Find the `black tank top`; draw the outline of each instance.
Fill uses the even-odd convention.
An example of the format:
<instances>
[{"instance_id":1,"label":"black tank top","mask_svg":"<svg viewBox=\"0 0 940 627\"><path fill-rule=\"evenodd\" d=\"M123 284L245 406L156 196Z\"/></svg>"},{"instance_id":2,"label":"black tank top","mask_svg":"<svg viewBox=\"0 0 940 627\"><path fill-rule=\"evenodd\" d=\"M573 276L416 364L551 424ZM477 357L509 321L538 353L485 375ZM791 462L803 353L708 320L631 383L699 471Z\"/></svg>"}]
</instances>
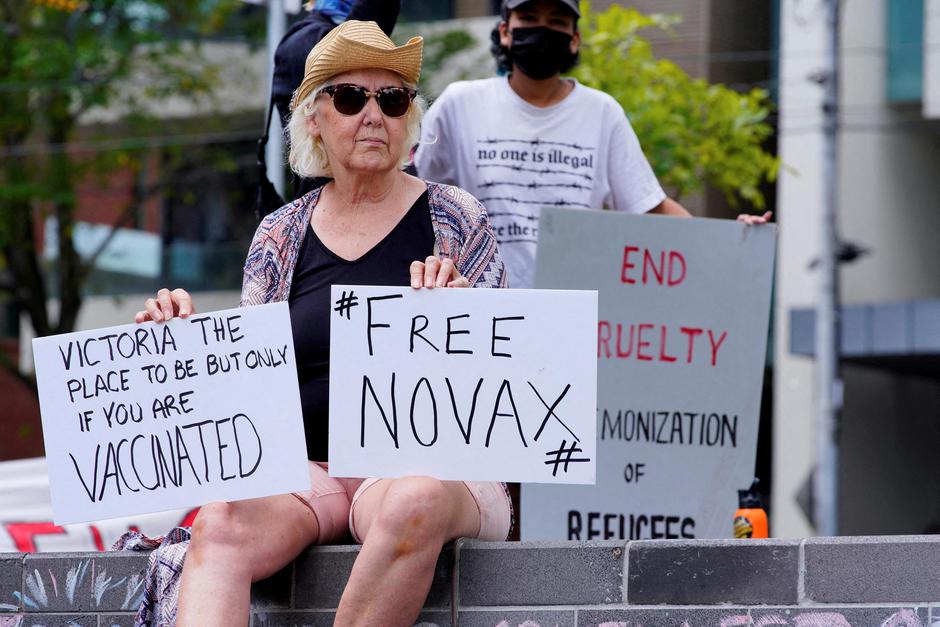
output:
<instances>
[{"instance_id":1,"label":"black tank top","mask_svg":"<svg viewBox=\"0 0 940 627\"><path fill-rule=\"evenodd\" d=\"M374 247L353 262L336 255L323 244L309 224L294 272L289 303L305 430L308 458L315 461L328 461L328 420L330 289L333 284L404 286L410 285L409 267L412 261L423 260L433 253L434 239L427 191L415 202L398 224Z\"/></svg>"}]
</instances>

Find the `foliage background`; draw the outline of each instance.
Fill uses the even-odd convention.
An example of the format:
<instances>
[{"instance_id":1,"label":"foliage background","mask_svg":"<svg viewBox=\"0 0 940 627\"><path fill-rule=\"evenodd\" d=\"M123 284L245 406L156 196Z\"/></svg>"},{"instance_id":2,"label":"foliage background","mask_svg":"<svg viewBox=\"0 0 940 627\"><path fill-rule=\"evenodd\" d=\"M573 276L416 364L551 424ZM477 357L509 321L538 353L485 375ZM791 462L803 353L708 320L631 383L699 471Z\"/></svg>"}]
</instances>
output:
<instances>
[{"instance_id":1,"label":"foliage background","mask_svg":"<svg viewBox=\"0 0 940 627\"><path fill-rule=\"evenodd\" d=\"M582 2L581 32L582 36L581 61L572 73L580 82L612 95L623 107L655 172L665 187L678 199L709 185L722 192L731 206L750 205L759 210L767 204L760 185L775 180L779 166L779 160L763 148L775 131L768 121L773 105L766 90L755 89L742 94L722 85L693 78L672 61L655 58L650 42L639 33L644 29L655 28L668 30L678 18L659 14L645 15L633 9L614 5L602 12L594 12L588 2Z\"/></svg>"},{"instance_id":2,"label":"foliage background","mask_svg":"<svg viewBox=\"0 0 940 627\"><path fill-rule=\"evenodd\" d=\"M81 184L102 184L114 173L123 172L136 181L114 226L131 223L149 197L174 193L165 180L141 180L138 175L154 156L153 143L159 144L160 173L174 172L187 157L187 149L162 140L180 129L158 115L161 106L173 100L210 105L220 81L221 64L210 62L202 53L202 42L241 30L246 41L259 40L263 23L238 23L240 0L178 0L168 3L149 0L24 0L0 2L0 141L0 269L10 278L0 286L19 311L27 313L38 336L72 331L82 302L84 286L97 255L82 260L75 250L72 235L76 223L77 189ZM55 219L58 247L54 267L46 267L37 243L40 230L50 216ZM105 124L87 123L96 116L115 120ZM230 167L221 156L211 164L219 168ZM211 120L202 129L211 131Z\"/></svg>"}]
</instances>

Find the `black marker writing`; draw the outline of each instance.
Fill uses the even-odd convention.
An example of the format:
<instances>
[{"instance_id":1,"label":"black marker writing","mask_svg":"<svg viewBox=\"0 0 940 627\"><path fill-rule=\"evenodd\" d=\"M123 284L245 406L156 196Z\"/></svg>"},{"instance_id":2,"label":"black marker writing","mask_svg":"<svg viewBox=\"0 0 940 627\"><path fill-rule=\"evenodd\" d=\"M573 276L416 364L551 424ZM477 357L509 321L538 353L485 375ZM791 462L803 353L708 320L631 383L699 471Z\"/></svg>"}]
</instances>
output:
<instances>
[{"instance_id":1,"label":"black marker writing","mask_svg":"<svg viewBox=\"0 0 940 627\"><path fill-rule=\"evenodd\" d=\"M508 342L511 338L508 336L503 336L497 335L497 323L504 321L520 321L526 318L523 316L512 316L508 317L492 317L492 329L491 352L492 356L497 357L502 357L511 358L512 354L506 353L496 352L496 340Z\"/></svg>"},{"instance_id":2,"label":"black marker writing","mask_svg":"<svg viewBox=\"0 0 940 627\"><path fill-rule=\"evenodd\" d=\"M210 333L215 342L219 343L227 341L235 344L246 336L239 335L240 327L235 324L235 321L241 318L241 315L236 314L222 318L211 316L206 316L190 319L191 323L200 325L204 345L208 346L210 342ZM211 322L211 328L207 329L207 322Z\"/></svg>"},{"instance_id":3,"label":"black marker writing","mask_svg":"<svg viewBox=\"0 0 940 627\"><path fill-rule=\"evenodd\" d=\"M117 371L110 371L104 374L97 374L90 378L83 377L68 380L66 384L71 402L75 402L77 396L81 399L91 399L111 393L125 392L130 390L128 376L129 370L124 369Z\"/></svg>"},{"instance_id":4,"label":"black marker writing","mask_svg":"<svg viewBox=\"0 0 940 627\"><path fill-rule=\"evenodd\" d=\"M104 360L113 362L120 358L126 359L142 357L144 355L163 355L170 350L177 351L176 341L168 325L163 325L158 328L154 326L137 328L132 332L128 332L70 341L64 351L63 346L58 347L65 369L70 370L73 362L76 358L78 367L83 368L97 365Z\"/></svg>"},{"instance_id":5,"label":"black marker writing","mask_svg":"<svg viewBox=\"0 0 940 627\"><path fill-rule=\"evenodd\" d=\"M230 418L201 421L146 435L138 435L130 439L125 438L96 446L93 460L84 468L71 452L69 456L84 491L91 502L102 502L110 494L122 495L124 490L135 492L141 489L149 491L185 487L189 480L201 485L217 478L222 481L248 477L255 473L261 464L263 453L261 437L252 420L246 414L240 413ZM214 426L208 433L215 436L214 440L204 435L203 426ZM190 429L198 429L198 444L194 441ZM133 472L134 482L129 481L130 473L124 471L129 467ZM218 452L218 464L213 466L215 458L210 452ZM226 449L233 449L235 453L225 453ZM194 456L190 451L201 452Z\"/></svg>"},{"instance_id":6,"label":"black marker writing","mask_svg":"<svg viewBox=\"0 0 940 627\"><path fill-rule=\"evenodd\" d=\"M367 337L369 353L370 357L374 355L373 351L372 330L374 328L389 328L390 324L380 323L373 323L373 301L379 301L393 299L403 298L403 294L395 294L393 295L389 295L374 297L369 297L367 300Z\"/></svg>"},{"instance_id":7,"label":"black marker writing","mask_svg":"<svg viewBox=\"0 0 940 627\"><path fill-rule=\"evenodd\" d=\"M473 354L473 351L469 350L451 349L451 339L453 335L469 335L470 331L466 329L462 329L452 330L452 321L464 318L470 319L470 314L463 314L461 315L451 316L447 318L446 352L448 354Z\"/></svg>"},{"instance_id":8,"label":"black marker writing","mask_svg":"<svg viewBox=\"0 0 940 627\"><path fill-rule=\"evenodd\" d=\"M428 379L422 377L416 385L412 395L410 413L410 421L412 432L416 440L421 446L428 447L432 446L438 440L438 414L436 401ZM419 435L415 423L415 407L418 393L422 386L422 382L427 390L427 395L430 399L432 410L432 414L433 436L429 442L424 442Z\"/></svg>"}]
</instances>

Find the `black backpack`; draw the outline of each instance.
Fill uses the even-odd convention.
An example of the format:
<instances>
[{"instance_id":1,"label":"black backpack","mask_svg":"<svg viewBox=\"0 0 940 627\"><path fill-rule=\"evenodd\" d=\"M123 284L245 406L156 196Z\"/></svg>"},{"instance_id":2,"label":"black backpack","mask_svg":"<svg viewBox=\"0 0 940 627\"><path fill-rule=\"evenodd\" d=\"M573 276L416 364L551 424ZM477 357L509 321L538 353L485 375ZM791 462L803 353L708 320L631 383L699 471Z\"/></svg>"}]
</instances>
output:
<instances>
[{"instance_id":1,"label":"black backpack","mask_svg":"<svg viewBox=\"0 0 940 627\"><path fill-rule=\"evenodd\" d=\"M292 25L279 43L275 52L272 87L265 122L264 133L258 142L257 158L259 173L259 182L255 203L255 212L259 220L287 203L268 178L265 151L269 136L269 129L273 113L276 108L284 129L290 116L289 105L292 95L302 81L306 58L310 51L336 24L328 17L314 10L305 17ZM390 35L396 24L400 8L400 0L356 0L347 19L368 20L375 21L385 33ZM302 179L292 175L293 199L328 182L329 178Z\"/></svg>"}]
</instances>

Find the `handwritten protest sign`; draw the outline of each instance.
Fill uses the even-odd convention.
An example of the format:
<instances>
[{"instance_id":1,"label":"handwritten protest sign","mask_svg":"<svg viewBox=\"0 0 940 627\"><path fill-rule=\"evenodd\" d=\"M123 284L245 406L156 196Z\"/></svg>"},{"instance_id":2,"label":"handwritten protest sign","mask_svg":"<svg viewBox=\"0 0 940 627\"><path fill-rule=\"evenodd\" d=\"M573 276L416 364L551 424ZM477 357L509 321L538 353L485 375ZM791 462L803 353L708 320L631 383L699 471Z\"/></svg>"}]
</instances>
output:
<instances>
[{"instance_id":1,"label":"handwritten protest sign","mask_svg":"<svg viewBox=\"0 0 940 627\"><path fill-rule=\"evenodd\" d=\"M330 474L336 476L384 476L427 475L442 479L593 483L595 474L596 341L597 305L595 292L453 289L420 290L339 285L332 288L330 407Z\"/></svg>"},{"instance_id":2,"label":"handwritten protest sign","mask_svg":"<svg viewBox=\"0 0 940 627\"><path fill-rule=\"evenodd\" d=\"M180 508L218 500L234 500L279 494L309 488L309 477L290 322L287 303L215 312L156 324L130 325L35 339L33 343L54 518L57 525Z\"/></svg>"},{"instance_id":3,"label":"handwritten protest sign","mask_svg":"<svg viewBox=\"0 0 940 627\"><path fill-rule=\"evenodd\" d=\"M725 537L731 535L731 516L737 506L737 490L748 487L753 479L762 381L765 361L774 252L774 226L748 227L739 222L625 215L609 212L545 209L541 215L535 285L547 288L591 288L599 290L599 320L593 346L598 365L598 479L595 487L522 486L521 534L523 539L607 539Z\"/></svg>"}]
</instances>

